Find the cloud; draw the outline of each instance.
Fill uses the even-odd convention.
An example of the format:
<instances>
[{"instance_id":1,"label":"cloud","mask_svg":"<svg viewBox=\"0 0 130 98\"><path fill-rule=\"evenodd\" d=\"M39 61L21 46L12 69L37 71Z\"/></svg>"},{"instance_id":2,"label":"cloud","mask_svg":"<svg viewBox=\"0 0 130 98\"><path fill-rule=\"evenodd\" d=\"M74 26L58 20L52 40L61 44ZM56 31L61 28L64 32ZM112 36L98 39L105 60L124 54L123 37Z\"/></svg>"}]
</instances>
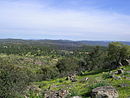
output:
<instances>
[{"instance_id":1,"label":"cloud","mask_svg":"<svg viewBox=\"0 0 130 98\"><path fill-rule=\"evenodd\" d=\"M26 2L21 1L17 0L19 1L0 1L1 4L0 9L0 33L9 33L7 34L3 34L10 38L11 34L19 37L19 36L23 37L23 35L33 35L31 36L35 38L35 37L39 38L39 35L46 35L51 38L56 38L56 36L62 38L64 38L76 40L88 39L93 40L130 40L127 36L130 36L130 27L129 29L130 23L130 16L108 11L101 10L90 7L89 8L88 6L86 10L68 9L62 9L52 7L49 3L44 2L40 3L34 0ZM74 1L70 3L75 3Z\"/></svg>"}]
</instances>

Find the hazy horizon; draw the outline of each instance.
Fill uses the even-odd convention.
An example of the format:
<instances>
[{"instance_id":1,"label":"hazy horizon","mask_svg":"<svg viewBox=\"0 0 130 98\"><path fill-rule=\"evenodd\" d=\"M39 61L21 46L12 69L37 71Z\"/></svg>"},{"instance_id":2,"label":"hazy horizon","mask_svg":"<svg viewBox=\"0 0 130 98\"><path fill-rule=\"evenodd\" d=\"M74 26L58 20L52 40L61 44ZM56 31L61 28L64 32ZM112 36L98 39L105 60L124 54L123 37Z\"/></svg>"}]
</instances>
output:
<instances>
[{"instance_id":1,"label":"hazy horizon","mask_svg":"<svg viewBox=\"0 0 130 98\"><path fill-rule=\"evenodd\" d=\"M72 40L77 41L81 40L100 41L130 41L130 37L129 39L130 33L130 1L128 0L75 0L1 0L0 3L0 39L5 39L9 38L16 39L47 39L60 40L58 39L67 40Z\"/></svg>"},{"instance_id":2,"label":"hazy horizon","mask_svg":"<svg viewBox=\"0 0 130 98\"><path fill-rule=\"evenodd\" d=\"M88 39L84 40L78 40L64 39L36 39L22 38L0 38L0 40L11 40L9 39L14 40L35 40L33 41L38 40L53 40L51 41L56 40L70 41L98 41L101 42L99 41L103 42L101 41L106 42L130 42L130 41L120 40L86 40Z\"/></svg>"}]
</instances>

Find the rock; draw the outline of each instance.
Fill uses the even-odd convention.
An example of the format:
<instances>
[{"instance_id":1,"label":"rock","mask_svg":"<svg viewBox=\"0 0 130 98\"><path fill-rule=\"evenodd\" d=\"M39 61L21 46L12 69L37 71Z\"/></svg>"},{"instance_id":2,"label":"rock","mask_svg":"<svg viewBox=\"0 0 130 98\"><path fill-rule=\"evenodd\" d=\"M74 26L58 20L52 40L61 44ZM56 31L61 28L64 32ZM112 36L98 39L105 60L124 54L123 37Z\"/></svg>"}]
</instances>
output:
<instances>
[{"instance_id":1,"label":"rock","mask_svg":"<svg viewBox=\"0 0 130 98\"><path fill-rule=\"evenodd\" d=\"M113 76L113 79L118 80L122 80L121 76Z\"/></svg>"},{"instance_id":2,"label":"rock","mask_svg":"<svg viewBox=\"0 0 130 98\"><path fill-rule=\"evenodd\" d=\"M66 79L66 80L70 80L70 81L74 82L78 81L76 79L76 75L69 75Z\"/></svg>"},{"instance_id":3,"label":"rock","mask_svg":"<svg viewBox=\"0 0 130 98\"><path fill-rule=\"evenodd\" d=\"M123 67L122 69L118 69L116 73L114 74L123 74L124 72Z\"/></svg>"},{"instance_id":4,"label":"rock","mask_svg":"<svg viewBox=\"0 0 130 98\"><path fill-rule=\"evenodd\" d=\"M61 90L57 91L49 91L45 92L44 97L45 98L64 98L70 93L66 90Z\"/></svg>"},{"instance_id":5,"label":"rock","mask_svg":"<svg viewBox=\"0 0 130 98\"><path fill-rule=\"evenodd\" d=\"M130 85L128 84L119 84L118 87L130 87Z\"/></svg>"},{"instance_id":6,"label":"rock","mask_svg":"<svg viewBox=\"0 0 130 98\"><path fill-rule=\"evenodd\" d=\"M76 79L72 79L71 82L76 82L77 80Z\"/></svg>"},{"instance_id":7,"label":"rock","mask_svg":"<svg viewBox=\"0 0 130 98\"><path fill-rule=\"evenodd\" d=\"M101 86L103 87L98 87L92 90L92 94L91 95L92 97L90 98L118 98L118 96L119 96L117 91L116 90L116 89L111 86Z\"/></svg>"},{"instance_id":8,"label":"rock","mask_svg":"<svg viewBox=\"0 0 130 98\"><path fill-rule=\"evenodd\" d=\"M29 92L31 91L31 92L34 92L35 93L35 96L38 96L42 94L42 90L37 85L31 85L27 87L25 92L26 92L26 95L24 96L25 98L27 97L27 98L29 98L30 94L28 93ZM26 96L26 97L25 96Z\"/></svg>"},{"instance_id":9,"label":"rock","mask_svg":"<svg viewBox=\"0 0 130 98\"><path fill-rule=\"evenodd\" d=\"M89 78L87 77L85 78L84 78L80 80L80 83L84 83L88 81Z\"/></svg>"},{"instance_id":10,"label":"rock","mask_svg":"<svg viewBox=\"0 0 130 98\"><path fill-rule=\"evenodd\" d=\"M116 76L113 74L108 77L113 79L111 80L115 79L116 80L122 80L122 77L120 76Z\"/></svg>"},{"instance_id":11,"label":"rock","mask_svg":"<svg viewBox=\"0 0 130 98\"><path fill-rule=\"evenodd\" d=\"M70 97L73 98L83 98L80 96L72 96L74 97Z\"/></svg>"},{"instance_id":12,"label":"rock","mask_svg":"<svg viewBox=\"0 0 130 98\"><path fill-rule=\"evenodd\" d=\"M130 77L126 77L127 80L130 80Z\"/></svg>"},{"instance_id":13,"label":"rock","mask_svg":"<svg viewBox=\"0 0 130 98\"><path fill-rule=\"evenodd\" d=\"M27 87L28 92L29 91L32 91L38 93L42 90L36 85L31 85Z\"/></svg>"},{"instance_id":14,"label":"rock","mask_svg":"<svg viewBox=\"0 0 130 98\"><path fill-rule=\"evenodd\" d=\"M127 60L122 60L121 63L124 67L125 66L130 65L130 61L126 59Z\"/></svg>"},{"instance_id":15,"label":"rock","mask_svg":"<svg viewBox=\"0 0 130 98\"><path fill-rule=\"evenodd\" d=\"M130 73L130 71L125 71L128 73Z\"/></svg>"},{"instance_id":16,"label":"rock","mask_svg":"<svg viewBox=\"0 0 130 98\"><path fill-rule=\"evenodd\" d=\"M26 95L22 95L25 97L23 98L30 98L26 96Z\"/></svg>"}]
</instances>

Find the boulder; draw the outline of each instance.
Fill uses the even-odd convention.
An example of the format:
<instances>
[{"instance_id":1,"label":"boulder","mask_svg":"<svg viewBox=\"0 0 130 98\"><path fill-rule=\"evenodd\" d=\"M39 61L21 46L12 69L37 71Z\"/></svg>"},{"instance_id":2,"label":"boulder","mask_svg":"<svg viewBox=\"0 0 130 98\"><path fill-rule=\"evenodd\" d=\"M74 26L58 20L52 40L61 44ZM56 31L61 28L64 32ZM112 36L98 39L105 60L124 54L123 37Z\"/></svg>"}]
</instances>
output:
<instances>
[{"instance_id":1,"label":"boulder","mask_svg":"<svg viewBox=\"0 0 130 98\"><path fill-rule=\"evenodd\" d=\"M66 90L61 90L57 91L49 91L45 92L44 97L45 98L64 98L70 93Z\"/></svg>"},{"instance_id":2,"label":"boulder","mask_svg":"<svg viewBox=\"0 0 130 98\"><path fill-rule=\"evenodd\" d=\"M91 97L92 98L118 98L118 96L119 96L117 91L116 90L116 89L111 86L101 86L103 87L98 87L92 90Z\"/></svg>"}]
</instances>

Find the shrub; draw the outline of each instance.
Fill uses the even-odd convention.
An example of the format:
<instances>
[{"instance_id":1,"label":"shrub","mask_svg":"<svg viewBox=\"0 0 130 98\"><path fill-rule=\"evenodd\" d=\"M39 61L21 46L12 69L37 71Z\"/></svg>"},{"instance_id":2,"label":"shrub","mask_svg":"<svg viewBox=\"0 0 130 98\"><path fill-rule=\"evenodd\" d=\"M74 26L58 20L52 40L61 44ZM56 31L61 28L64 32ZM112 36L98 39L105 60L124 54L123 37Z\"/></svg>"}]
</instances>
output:
<instances>
[{"instance_id":1,"label":"shrub","mask_svg":"<svg viewBox=\"0 0 130 98\"><path fill-rule=\"evenodd\" d=\"M61 76L66 76L70 74L72 74L76 72L79 72L80 66L79 68L78 60L74 58L64 58L60 60L59 60L56 66L57 67L59 71Z\"/></svg>"},{"instance_id":2,"label":"shrub","mask_svg":"<svg viewBox=\"0 0 130 98\"><path fill-rule=\"evenodd\" d=\"M20 96L22 94L26 87L29 83L31 80L29 75L27 74L31 73L27 71L29 70L20 67L9 65L11 66L7 65L9 66L5 65L4 67L4 65L0 65L0 98L14 98Z\"/></svg>"},{"instance_id":3,"label":"shrub","mask_svg":"<svg viewBox=\"0 0 130 98\"><path fill-rule=\"evenodd\" d=\"M111 77L111 74L107 73L104 73L102 76L103 79L107 79Z\"/></svg>"},{"instance_id":4,"label":"shrub","mask_svg":"<svg viewBox=\"0 0 130 98\"><path fill-rule=\"evenodd\" d=\"M42 67L38 73L38 76L40 81L44 80L48 80L53 79L57 77L58 77L59 73L58 69L54 66L45 66L43 67Z\"/></svg>"}]
</instances>

